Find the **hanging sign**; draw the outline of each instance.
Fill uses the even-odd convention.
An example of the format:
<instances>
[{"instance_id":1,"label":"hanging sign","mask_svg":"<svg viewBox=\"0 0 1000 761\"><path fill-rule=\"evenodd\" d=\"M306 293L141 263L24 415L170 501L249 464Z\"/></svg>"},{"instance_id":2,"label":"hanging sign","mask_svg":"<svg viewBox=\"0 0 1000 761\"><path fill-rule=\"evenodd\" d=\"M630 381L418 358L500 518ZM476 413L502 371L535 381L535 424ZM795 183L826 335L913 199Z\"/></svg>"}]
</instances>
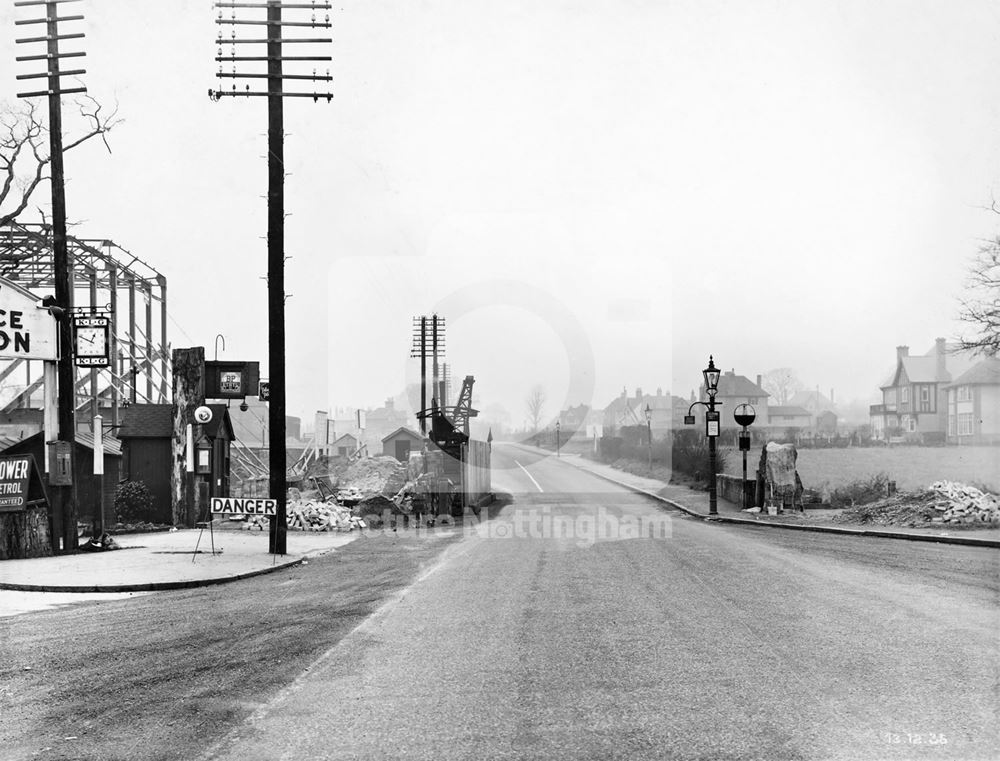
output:
<instances>
[{"instance_id":1,"label":"hanging sign","mask_svg":"<svg viewBox=\"0 0 1000 761\"><path fill-rule=\"evenodd\" d=\"M720 432L720 413L717 411L710 411L706 413L706 435L709 437L718 437Z\"/></svg>"},{"instance_id":2,"label":"hanging sign","mask_svg":"<svg viewBox=\"0 0 1000 761\"><path fill-rule=\"evenodd\" d=\"M74 334L74 359L77 367L110 367L110 333L111 325L109 317L102 315L76 315L73 320Z\"/></svg>"},{"instance_id":3,"label":"hanging sign","mask_svg":"<svg viewBox=\"0 0 1000 761\"><path fill-rule=\"evenodd\" d=\"M57 359L57 321L47 309L39 306L40 299L14 282L0 278L0 358L37 359L53 361Z\"/></svg>"}]
</instances>

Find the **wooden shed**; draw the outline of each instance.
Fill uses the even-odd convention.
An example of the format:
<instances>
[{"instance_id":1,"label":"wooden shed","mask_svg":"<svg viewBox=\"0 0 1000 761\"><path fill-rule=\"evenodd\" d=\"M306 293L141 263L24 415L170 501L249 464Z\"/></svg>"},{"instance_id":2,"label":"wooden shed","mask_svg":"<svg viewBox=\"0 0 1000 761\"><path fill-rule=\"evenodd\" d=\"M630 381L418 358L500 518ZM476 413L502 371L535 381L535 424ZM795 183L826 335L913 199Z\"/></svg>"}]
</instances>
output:
<instances>
[{"instance_id":1,"label":"wooden shed","mask_svg":"<svg viewBox=\"0 0 1000 761\"><path fill-rule=\"evenodd\" d=\"M403 426L382 438L383 455L391 456L404 463L408 461L411 451L419 451L423 448L424 439L420 434Z\"/></svg>"},{"instance_id":2,"label":"wooden shed","mask_svg":"<svg viewBox=\"0 0 1000 761\"><path fill-rule=\"evenodd\" d=\"M103 505L104 525L111 526L115 521L113 505L115 490L121 477L122 450L119 442L110 436L104 435L104 466L103 489L99 499L97 480L93 473L93 453L94 439L90 432L77 432L73 454L73 475L77 504L77 515L78 523L92 524L98 514L99 505ZM7 448L3 455L31 454L40 470L45 468L45 443L43 433L37 433ZM53 525L51 535L56 542L63 534L62 527ZM61 548L53 547L57 551Z\"/></svg>"},{"instance_id":3,"label":"wooden shed","mask_svg":"<svg viewBox=\"0 0 1000 761\"><path fill-rule=\"evenodd\" d=\"M136 404L123 409L118 436L122 443L123 459L123 477L128 480L143 481L153 496L153 512L147 519L155 523L174 524L171 499L171 481L173 422L173 407L168 404ZM208 404L213 413L211 422L196 427L200 432L195 442L197 480L207 486L206 497L229 496L230 482L230 448L234 435L227 404Z\"/></svg>"}]
</instances>

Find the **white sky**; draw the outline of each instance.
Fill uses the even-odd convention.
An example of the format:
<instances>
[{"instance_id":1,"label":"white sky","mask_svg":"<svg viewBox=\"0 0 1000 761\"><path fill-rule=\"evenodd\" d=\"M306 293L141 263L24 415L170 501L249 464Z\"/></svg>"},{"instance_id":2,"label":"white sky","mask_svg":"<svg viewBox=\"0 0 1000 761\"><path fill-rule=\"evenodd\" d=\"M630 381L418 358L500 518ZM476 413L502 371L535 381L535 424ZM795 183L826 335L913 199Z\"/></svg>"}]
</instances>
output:
<instances>
[{"instance_id":1,"label":"white sky","mask_svg":"<svg viewBox=\"0 0 1000 761\"><path fill-rule=\"evenodd\" d=\"M448 355L456 377L475 374L480 404L503 403L517 424L527 416L523 399L536 382L547 387L549 415L565 404L605 404L624 387L689 394L711 352L720 366L749 376L790 365L808 387L835 388L838 400L871 395L893 362L897 343L925 352L937 336L952 337L966 261L1000 221L980 208L1000 195L1000 6L990 0L663 2L425 0L418 2L346 2L333 8L333 103L286 100L286 222L289 412L310 418L315 409L377 405L418 378L416 363L408 359L411 316L437 310L449 320ZM172 346L205 345L211 357L217 332L226 337L226 358L266 361L266 105L262 99L209 101L207 90L216 86L214 11L210 2L93 0L72 7L86 14L86 86L100 100L117 100L125 121L111 136L112 156L94 143L67 155L67 213L81 236L111 238L167 275ZM0 9L0 98L13 102L16 84L14 9Z\"/></svg>"}]
</instances>

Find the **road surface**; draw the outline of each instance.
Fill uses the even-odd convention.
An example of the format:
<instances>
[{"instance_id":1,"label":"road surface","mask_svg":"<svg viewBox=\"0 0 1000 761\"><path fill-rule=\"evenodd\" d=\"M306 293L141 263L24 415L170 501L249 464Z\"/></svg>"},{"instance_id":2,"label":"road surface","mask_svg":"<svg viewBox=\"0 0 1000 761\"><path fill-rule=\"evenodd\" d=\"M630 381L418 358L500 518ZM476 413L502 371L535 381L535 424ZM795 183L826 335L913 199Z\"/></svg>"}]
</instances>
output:
<instances>
[{"instance_id":1,"label":"road surface","mask_svg":"<svg viewBox=\"0 0 1000 761\"><path fill-rule=\"evenodd\" d=\"M558 460L504 444L494 446L495 487L515 494L515 504L447 549L435 565L302 673L300 678L209 749L204 757L239 761L319 758L386 759L537 758L541 759L684 758L725 759L991 759L1000 757L998 559L996 550L711 524L670 511Z\"/></svg>"}]
</instances>

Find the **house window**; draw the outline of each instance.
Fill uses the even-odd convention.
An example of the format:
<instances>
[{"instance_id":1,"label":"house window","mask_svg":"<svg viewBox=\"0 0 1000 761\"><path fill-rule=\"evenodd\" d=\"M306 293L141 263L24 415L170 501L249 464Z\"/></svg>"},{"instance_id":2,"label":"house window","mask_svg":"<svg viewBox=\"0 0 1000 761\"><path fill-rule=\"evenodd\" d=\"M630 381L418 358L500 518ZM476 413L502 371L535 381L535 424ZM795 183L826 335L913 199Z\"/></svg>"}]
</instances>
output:
<instances>
[{"instance_id":1,"label":"house window","mask_svg":"<svg viewBox=\"0 0 1000 761\"><path fill-rule=\"evenodd\" d=\"M908 432L916 432L916 422L915 418L910 417L907 421Z\"/></svg>"},{"instance_id":2,"label":"house window","mask_svg":"<svg viewBox=\"0 0 1000 761\"><path fill-rule=\"evenodd\" d=\"M900 389L900 399L901 403L909 403L909 386L905 386Z\"/></svg>"},{"instance_id":3,"label":"house window","mask_svg":"<svg viewBox=\"0 0 1000 761\"><path fill-rule=\"evenodd\" d=\"M930 386L924 385L920 387L920 391L919 412L933 412L931 402L931 390Z\"/></svg>"},{"instance_id":4,"label":"house window","mask_svg":"<svg viewBox=\"0 0 1000 761\"><path fill-rule=\"evenodd\" d=\"M958 436L968 436L973 434L973 413L959 413L957 422L958 426Z\"/></svg>"},{"instance_id":5,"label":"house window","mask_svg":"<svg viewBox=\"0 0 1000 761\"><path fill-rule=\"evenodd\" d=\"M950 413L948 421L948 435L953 438L956 434L956 415Z\"/></svg>"},{"instance_id":6,"label":"house window","mask_svg":"<svg viewBox=\"0 0 1000 761\"><path fill-rule=\"evenodd\" d=\"M957 389L957 401L971 401L971 388L968 386L959 386Z\"/></svg>"}]
</instances>

